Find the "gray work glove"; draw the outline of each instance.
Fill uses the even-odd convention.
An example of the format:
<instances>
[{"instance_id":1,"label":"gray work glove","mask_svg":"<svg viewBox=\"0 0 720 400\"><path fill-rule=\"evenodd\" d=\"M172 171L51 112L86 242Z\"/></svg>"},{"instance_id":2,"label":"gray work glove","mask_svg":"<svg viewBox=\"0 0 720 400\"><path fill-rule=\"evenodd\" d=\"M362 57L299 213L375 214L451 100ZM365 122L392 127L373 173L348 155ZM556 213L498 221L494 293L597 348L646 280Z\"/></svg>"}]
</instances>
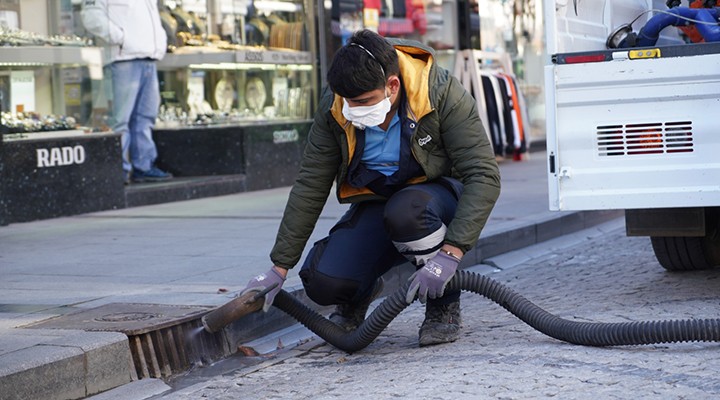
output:
<instances>
[{"instance_id":1,"label":"gray work glove","mask_svg":"<svg viewBox=\"0 0 720 400\"><path fill-rule=\"evenodd\" d=\"M447 285L454 275L460 260L448 254L441 250L437 255L430 259L422 268L417 271L410 277L411 283L406 296L406 301L408 304L412 302L416 294L421 303L425 303L429 297L431 299L442 297L442 296Z\"/></svg>"},{"instance_id":2,"label":"gray work glove","mask_svg":"<svg viewBox=\"0 0 720 400\"><path fill-rule=\"evenodd\" d=\"M241 296L251 291L259 292L271 286L276 285L274 289L270 290L265 296L265 299L262 311L267 312L272 304L276 295L280 291L285 280L276 270L273 266L268 272L259 275L251 279L248 283L246 287L241 293Z\"/></svg>"}]
</instances>

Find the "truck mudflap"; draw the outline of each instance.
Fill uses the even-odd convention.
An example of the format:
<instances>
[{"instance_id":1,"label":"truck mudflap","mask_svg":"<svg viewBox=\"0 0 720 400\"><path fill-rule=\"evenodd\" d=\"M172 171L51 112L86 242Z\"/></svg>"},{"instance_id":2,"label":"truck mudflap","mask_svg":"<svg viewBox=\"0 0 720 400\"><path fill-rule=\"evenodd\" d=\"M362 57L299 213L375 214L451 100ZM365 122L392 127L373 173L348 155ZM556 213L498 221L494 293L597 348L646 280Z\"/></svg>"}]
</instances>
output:
<instances>
[{"instance_id":1,"label":"truck mudflap","mask_svg":"<svg viewBox=\"0 0 720 400\"><path fill-rule=\"evenodd\" d=\"M683 237L701 237L706 235L706 221L705 208L699 207L694 208L668 208L646 209L630 209L625 211L626 233L629 236Z\"/></svg>"}]
</instances>

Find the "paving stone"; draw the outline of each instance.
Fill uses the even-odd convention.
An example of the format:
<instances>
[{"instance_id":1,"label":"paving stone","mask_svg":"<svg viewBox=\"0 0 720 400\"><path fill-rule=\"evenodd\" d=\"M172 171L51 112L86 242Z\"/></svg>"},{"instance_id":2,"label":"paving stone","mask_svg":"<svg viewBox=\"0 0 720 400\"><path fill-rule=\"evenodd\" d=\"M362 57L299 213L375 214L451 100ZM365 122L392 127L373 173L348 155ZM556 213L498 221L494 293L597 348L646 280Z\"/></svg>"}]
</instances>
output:
<instances>
[{"instance_id":1,"label":"paving stone","mask_svg":"<svg viewBox=\"0 0 720 400\"><path fill-rule=\"evenodd\" d=\"M187 400L201 398L226 399L249 398L278 399L422 398L427 399L530 399L545 398L578 399L596 398L607 399L648 398L657 399L714 399L720 395L718 343L682 343L639 346L593 347L572 345L546 336L530 327L491 301L470 293L462 295L463 332L460 339L452 344L417 348L417 330L423 318L423 306L416 302L401 313L373 343L357 353L349 354L326 344L312 348L297 357L287 358L259 369L235 371L159 397L163 399ZM485 269L493 278L517 291L541 307L566 319L581 321L610 322L717 317L717 285L720 280L720 271L703 271L685 274L666 273L654 259L648 238L626 238L622 227L603 235L581 232L585 239L574 238L567 246L558 245L513 267L497 272Z\"/></svg>"}]
</instances>

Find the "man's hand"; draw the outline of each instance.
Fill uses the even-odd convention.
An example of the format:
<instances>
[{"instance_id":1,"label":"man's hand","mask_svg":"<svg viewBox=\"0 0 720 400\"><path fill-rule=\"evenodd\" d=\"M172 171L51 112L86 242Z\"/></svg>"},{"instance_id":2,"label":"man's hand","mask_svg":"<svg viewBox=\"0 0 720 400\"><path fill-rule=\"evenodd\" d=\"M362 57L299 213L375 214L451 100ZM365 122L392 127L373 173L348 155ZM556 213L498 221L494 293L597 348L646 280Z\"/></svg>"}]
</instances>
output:
<instances>
[{"instance_id":1,"label":"man's hand","mask_svg":"<svg viewBox=\"0 0 720 400\"><path fill-rule=\"evenodd\" d=\"M262 311L267 312L272 304L276 295L281 289L286 278L287 270L274 266L267 272L259 275L250 280L245 288L241 293L241 295L245 294L251 291L259 292L267 288L277 284L275 288L271 290L265 295L265 299Z\"/></svg>"},{"instance_id":2,"label":"man's hand","mask_svg":"<svg viewBox=\"0 0 720 400\"><path fill-rule=\"evenodd\" d=\"M420 269L414 273L411 277L412 282L406 295L406 301L408 304L412 302L416 294L421 302L425 303L429 297L431 299L442 297L444 293L445 288L454 275L460 261L457 257L450 255L442 249L436 256L431 259Z\"/></svg>"}]
</instances>

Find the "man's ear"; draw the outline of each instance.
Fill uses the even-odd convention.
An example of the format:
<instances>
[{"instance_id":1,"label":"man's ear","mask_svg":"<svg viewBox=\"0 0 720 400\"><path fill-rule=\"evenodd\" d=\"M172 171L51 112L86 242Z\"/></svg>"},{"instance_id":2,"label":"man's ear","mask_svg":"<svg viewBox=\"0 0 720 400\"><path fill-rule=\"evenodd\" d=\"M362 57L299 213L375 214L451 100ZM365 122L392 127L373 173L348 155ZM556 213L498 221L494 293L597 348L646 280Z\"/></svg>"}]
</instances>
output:
<instances>
[{"instance_id":1,"label":"man's ear","mask_svg":"<svg viewBox=\"0 0 720 400\"><path fill-rule=\"evenodd\" d=\"M400 89L400 85L401 86L399 77L395 75L393 75L388 78L388 85L391 91L391 94L394 95L398 93Z\"/></svg>"}]
</instances>

